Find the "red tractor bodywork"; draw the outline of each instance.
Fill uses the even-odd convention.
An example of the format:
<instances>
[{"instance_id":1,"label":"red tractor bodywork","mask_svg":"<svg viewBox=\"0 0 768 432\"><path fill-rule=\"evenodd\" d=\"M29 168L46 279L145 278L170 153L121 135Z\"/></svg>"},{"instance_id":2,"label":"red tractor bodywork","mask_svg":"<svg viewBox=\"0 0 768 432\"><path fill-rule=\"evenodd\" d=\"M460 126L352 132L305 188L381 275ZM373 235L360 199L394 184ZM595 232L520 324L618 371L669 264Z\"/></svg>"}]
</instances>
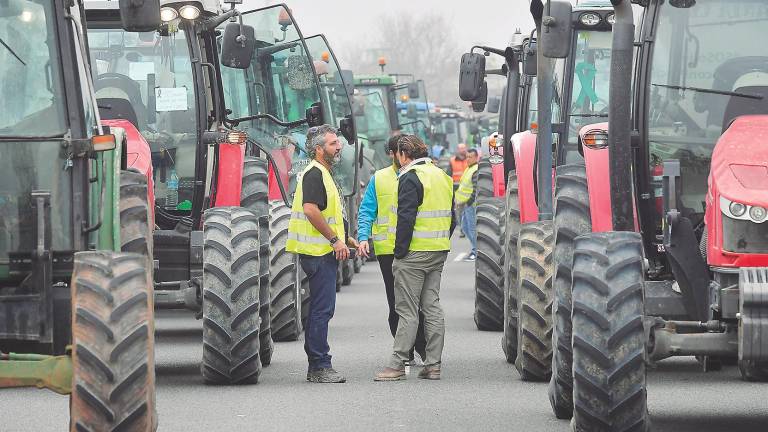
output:
<instances>
[{"instance_id":1,"label":"red tractor bodywork","mask_svg":"<svg viewBox=\"0 0 768 432\"><path fill-rule=\"evenodd\" d=\"M586 167L587 182L589 193L590 212L593 232L607 232L613 230L612 221L612 213L610 197L610 184L607 174L609 170L609 152L607 147L592 147L585 145L581 145ZM579 142L583 143L585 134L599 131L607 136L608 128L608 122L585 126L579 130Z\"/></svg>"},{"instance_id":2,"label":"red tractor bodywork","mask_svg":"<svg viewBox=\"0 0 768 432\"><path fill-rule=\"evenodd\" d=\"M515 163L515 172L517 177L518 187L518 196L520 211L520 224L538 221L538 207L536 202L535 181L536 135L529 130L512 135L512 145Z\"/></svg>"},{"instance_id":3,"label":"red tractor bodywork","mask_svg":"<svg viewBox=\"0 0 768 432\"><path fill-rule=\"evenodd\" d=\"M504 179L504 167L503 162L499 164L492 164L492 174L494 190L494 197L499 198L504 198L506 193L506 185ZM499 148L499 154L503 156L503 150Z\"/></svg>"},{"instance_id":4,"label":"red tractor bodywork","mask_svg":"<svg viewBox=\"0 0 768 432\"><path fill-rule=\"evenodd\" d=\"M269 180L268 178L269 190L268 199L271 201L283 199L278 184L276 175L280 175L280 179L286 190L288 192L290 177L289 171L292 169L292 160L295 150L295 145L289 145L284 148L272 150L271 155L274 160L279 172L276 174L271 164L269 167Z\"/></svg>"},{"instance_id":5,"label":"red tractor bodywork","mask_svg":"<svg viewBox=\"0 0 768 432\"><path fill-rule=\"evenodd\" d=\"M242 187L242 179L245 149L244 145L221 143L218 147L218 160L216 186L216 193L213 207L236 206L240 206Z\"/></svg>"},{"instance_id":6,"label":"red tractor bodywork","mask_svg":"<svg viewBox=\"0 0 768 432\"><path fill-rule=\"evenodd\" d=\"M718 141L713 152L708 184L709 192L706 198L706 209L705 222L707 229L707 256L709 265L719 267L768 267L768 254L750 253L737 253L725 250L724 245L723 211L720 197L749 206L759 206L768 209L768 146L762 144L768 141L768 115L738 117L724 133Z\"/></svg>"},{"instance_id":7,"label":"red tractor bodywork","mask_svg":"<svg viewBox=\"0 0 768 432\"><path fill-rule=\"evenodd\" d=\"M150 210L150 217L154 222L154 205L155 199L154 194L153 171L151 156L151 150L149 144L134 125L130 121L122 119L113 119L111 120L101 120L102 124L111 128L119 128L124 130L126 138L126 160L127 168L131 168L141 173L147 178L148 190L147 197Z\"/></svg>"}]
</instances>

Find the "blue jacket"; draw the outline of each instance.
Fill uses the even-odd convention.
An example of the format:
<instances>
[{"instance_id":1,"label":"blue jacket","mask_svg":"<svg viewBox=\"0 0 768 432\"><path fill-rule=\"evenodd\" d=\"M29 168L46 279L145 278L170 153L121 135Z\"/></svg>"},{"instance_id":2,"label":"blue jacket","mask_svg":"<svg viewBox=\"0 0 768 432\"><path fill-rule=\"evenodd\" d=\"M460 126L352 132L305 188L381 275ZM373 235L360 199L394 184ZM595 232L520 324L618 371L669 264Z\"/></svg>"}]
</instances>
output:
<instances>
[{"instance_id":1,"label":"blue jacket","mask_svg":"<svg viewBox=\"0 0 768 432\"><path fill-rule=\"evenodd\" d=\"M372 177L368 184L358 212L358 241L360 242L369 240L371 235L372 225L377 216L378 205L377 200L377 196L375 186L375 177Z\"/></svg>"}]
</instances>

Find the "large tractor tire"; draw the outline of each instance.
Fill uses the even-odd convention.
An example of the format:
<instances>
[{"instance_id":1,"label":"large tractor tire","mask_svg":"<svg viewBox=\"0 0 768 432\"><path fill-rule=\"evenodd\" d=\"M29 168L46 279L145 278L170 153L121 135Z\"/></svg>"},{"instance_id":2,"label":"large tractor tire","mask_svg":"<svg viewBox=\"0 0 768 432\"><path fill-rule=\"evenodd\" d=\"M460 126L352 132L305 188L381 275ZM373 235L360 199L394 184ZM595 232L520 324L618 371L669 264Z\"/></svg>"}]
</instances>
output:
<instances>
[{"instance_id":1,"label":"large tractor tire","mask_svg":"<svg viewBox=\"0 0 768 432\"><path fill-rule=\"evenodd\" d=\"M301 269L297 255L287 252L286 247L291 210L281 201L271 201L270 206L270 246L272 253L270 264L271 286L270 285L271 298L272 336L274 340L280 342L297 340L303 328L302 314L303 310L303 302L299 300L306 289L305 283L303 283L304 275Z\"/></svg>"},{"instance_id":2,"label":"large tractor tire","mask_svg":"<svg viewBox=\"0 0 768 432\"><path fill-rule=\"evenodd\" d=\"M259 238L260 244L259 265L260 309L259 313L261 321L260 328L260 355L262 366L270 365L274 349L274 344L272 339L270 305L270 254L268 180L268 162L265 158L246 156L244 162L241 197L241 207L248 209L257 216L259 223Z\"/></svg>"},{"instance_id":3,"label":"large tractor tire","mask_svg":"<svg viewBox=\"0 0 768 432\"><path fill-rule=\"evenodd\" d=\"M477 173L478 177L477 182L477 194L478 198L490 198L494 197L494 187L492 165L487 157L483 157L478 163L478 169Z\"/></svg>"},{"instance_id":4,"label":"large tractor tire","mask_svg":"<svg viewBox=\"0 0 768 432\"><path fill-rule=\"evenodd\" d=\"M73 335L72 341L73 387L70 402L71 418L70 431L113 431L152 432L157 429L155 393L153 287L146 257L139 254L103 251L91 251L75 253L72 281L72 319Z\"/></svg>"},{"instance_id":5,"label":"large tractor tire","mask_svg":"<svg viewBox=\"0 0 768 432\"><path fill-rule=\"evenodd\" d=\"M650 429L646 396L646 343L643 324L643 247L640 235L632 232L607 232L589 234L578 237L575 243L572 278L573 358L573 389L574 409L572 423L575 431L605 432L626 431L645 431Z\"/></svg>"},{"instance_id":6,"label":"large tractor tire","mask_svg":"<svg viewBox=\"0 0 768 432\"><path fill-rule=\"evenodd\" d=\"M477 258L475 264L475 308L474 319L478 329L488 331L503 331L504 312L503 308L504 304L503 293L504 276L503 272L504 260L504 254L503 243L504 239L505 205L504 200L497 198L478 198L476 209L477 251Z\"/></svg>"},{"instance_id":7,"label":"large tractor tire","mask_svg":"<svg viewBox=\"0 0 768 432\"><path fill-rule=\"evenodd\" d=\"M519 235L518 248L518 267L519 271L518 286L518 350L515 365L522 379L528 381L547 381L551 374L552 346L552 262L552 253L554 238L552 221L540 221L522 225Z\"/></svg>"},{"instance_id":8,"label":"large tractor tire","mask_svg":"<svg viewBox=\"0 0 768 432\"><path fill-rule=\"evenodd\" d=\"M350 258L342 262L342 268L341 266L342 274L342 278L341 282L343 286L347 286L351 285L354 275L354 259Z\"/></svg>"},{"instance_id":9,"label":"large tractor tire","mask_svg":"<svg viewBox=\"0 0 768 432\"><path fill-rule=\"evenodd\" d=\"M738 365L743 379L747 381L764 382L768 381L768 362L751 360L751 358L759 357L761 353L757 350L761 349L760 343L761 337L758 330L768 315L765 309L765 290L768 285L768 272L759 268L742 268L739 275L740 303L740 315L738 332L739 356Z\"/></svg>"},{"instance_id":10,"label":"large tractor tire","mask_svg":"<svg viewBox=\"0 0 768 432\"><path fill-rule=\"evenodd\" d=\"M548 393L551 405L555 416L560 419L570 419L573 414L572 335L571 309L572 299L571 287L574 243L577 236L591 232L591 221L585 164L581 163L558 166L555 183L554 227L555 233L555 243L553 256L554 284L553 317L554 323L552 341L553 349L552 372Z\"/></svg>"},{"instance_id":11,"label":"large tractor tire","mask_svg":"<svg viewBox=\"0 0 768 432\"><path fill-rule=\"evenodd\" d=\"M506 208L505 237L504 244L505 250L504 269L503 274L505 275L503 296L504 312L502 346L507 362L513 364L517 356L518 296L517 292L518 268L518 255L517 246L521 223L520 218L520 212L517 177L514 171L509 173L506 189Z\"/></svg>"},{"instance_id":12,"label":"large tractor tire","mask_svg":"<svg viewBox=\"0 0 768 432\"><path fill-rule=\"evenodd\" d=\"M213 384L234 384L257 383L261 371L260 350L259 256L260 252L258 218L249 210L239 207L221 207L208 210L204 213L203 296L203 354L202 371L205 382Z\"/></svg>"},{"instance_id":13,"label":"large tractor tire","mask_svg":"<svg viewBox=\"0 0 768 432\"><path fill-rule=\"evenodd\" d=\"M134 171L126 170L120 172L120 198L119 203L120 221L121 251L136 253L147 257L150 271L152 270L152 225L150 221L147 178L142 174Z\"/></svg>"}]
</instances>

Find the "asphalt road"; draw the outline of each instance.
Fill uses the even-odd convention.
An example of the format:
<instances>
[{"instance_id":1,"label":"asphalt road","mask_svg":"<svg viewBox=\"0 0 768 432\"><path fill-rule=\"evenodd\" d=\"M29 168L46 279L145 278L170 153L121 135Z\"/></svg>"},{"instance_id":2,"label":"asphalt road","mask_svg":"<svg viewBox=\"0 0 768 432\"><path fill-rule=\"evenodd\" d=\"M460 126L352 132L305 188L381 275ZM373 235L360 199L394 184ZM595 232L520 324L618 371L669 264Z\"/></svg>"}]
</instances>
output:
<instances>
[{"instance_id":1,"label":"asphalt road","mask_svg":"<svg viewBox=\"0 0 768 432\"><path fill-rule=\"evenodd\" d=\"M513 366L505 363L500 345L500 333L478 332L473 324L473 263L452 261L467 248L467 242L456 239L443 278L442 301L446 314L446 345L443 360L442 382L429 382L416 379L416 367L405 382L374 383L373 373L384 364L391 350L391 339L386 321L386 303L377 263L368 263L349 287L344 287L338 297L336 315L331 323L330 340L335 367L349 378L347 384L329 385L310 384L305 381L306 361L302 342L277 344L272 365L263 370L259 385L218 388L204 385L199 373L201 326L189 313L161 313L157 325L157 397L161 432L232 431L248 430L259 431L391 431L406 430L429 431L570 431L569 422L556 420L551 412L544 383L522 383ZM655 430L673 432L768 431L768 386L742 382L735 367L714 373L702 373L693 358L668 359L649 375L649 406ZM0 389L0 432L65 431L68 423L68 398L37 389Z\"/></svg>"}]
</instances>

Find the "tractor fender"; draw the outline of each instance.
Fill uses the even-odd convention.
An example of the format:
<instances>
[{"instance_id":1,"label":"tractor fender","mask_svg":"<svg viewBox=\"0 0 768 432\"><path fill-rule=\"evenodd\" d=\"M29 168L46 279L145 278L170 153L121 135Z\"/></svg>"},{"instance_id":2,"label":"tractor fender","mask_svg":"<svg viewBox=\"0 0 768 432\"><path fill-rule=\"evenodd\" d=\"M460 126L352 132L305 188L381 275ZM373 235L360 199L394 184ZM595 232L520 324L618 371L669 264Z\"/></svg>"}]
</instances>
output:
<instances>
[{"instance_id":1,"label":"tractor fender","mask_svg":"<svg viewBox=\"0 0 768 432\"><path fill-rule=\"evenodd\" d=\"M708 182L709 192L706 197L706 206L705 221L707 232L707 256L709 265L720 267L768 267L768 254L750 253L736 253L725 250L724 245L723 209L721 205L721 197L733 202L737 202L747 205L768 208L768 146L764 143L768 134L768 116L762 115L737 117L719 139L712 154L711 166Z\"/></svg>"},{"instance_id":2,"label":"tractor fender","mask_svg":"<svg viewBox=\"0 0 768 432\"><path fill-rule=\"evenodd\" d=\"M278 168L278 173L275 172L271 163L269 166L269 177L268 181L269 189L269 201L282 200L282 196L277 181L278 175L288 194L295 192L289 187L292 168L299 173L306 165L294 168L292 165L295 149L294 145L281 148L278 148L271 151L271 155ZM307 159L307 164L310 162Z\"/></svg>"},{"instance_id":3,"label":"tractor fender","mask_svg":"<svg viewBox=\"0 0 768 432\"><path fill-rule=\"evenodd\" d=\"M598 131L603 131L607 136L608 130L608 122L583 126L579 132L579 143L583 152L586 168L587 181L592 227L592 232L607 232L613 230L612 221L612 213L610 197L610 184L608 180L609 164L609 152L607 147L593 147L582 144L584 135Z\"/></svg>"},{"instance_id":4,"label":"tractor fender","mask_svg":"<svg viewBox=\"0 0 768 432\"><path fill-rule=\"evenodd\" d=\"M217 147L218 155L218 161L216 185L216 191L214 207L219 207L240 206L242 187L242 178L245 153L245 147L241 145L221 143Z\"/></svg>"},{"instance_id":5,"label":"tractor fender","mask_svg":"<svg viewBox=\"0 0 768 432\"><path fill-rule=\"evenodd\" d=\"M504 166L503 162L498 164L492 164L492 177L493 185L494 197L500 198L504 198L506 195L506 188L504 176Z\"/></svg>"},{"instance_id":6,"label":"tractor fender","mask_svg":"<svg viewBox=\"0 0 768 432\"><path fill-rule=\"evenodd\" d=\"M511 138L515 162L515 171L517 176L519 192L518 193L520 209L520 224L538 221L538 208L536 200L534 170L536 154L536 135L529 130L514 134Z\"/></svg>"},{"instance_id":7,"label":"tractor fender","mask_svg":"<svg viewBox=\"0 0 768 432\"><path fill-rule=\"evenodd\" d=\"M147 180L147 202L150 203L150 211L151 223L154 224L154 204L155 200L153 178L153 170L151 154L151 149L148 143L132 122L124 119L102 119L101 123L109 127L119 140L118 134L123 134L125 141L124 140L126 159L126 168L139 172L145 176Z\"/></svg>"}]
</instances>

